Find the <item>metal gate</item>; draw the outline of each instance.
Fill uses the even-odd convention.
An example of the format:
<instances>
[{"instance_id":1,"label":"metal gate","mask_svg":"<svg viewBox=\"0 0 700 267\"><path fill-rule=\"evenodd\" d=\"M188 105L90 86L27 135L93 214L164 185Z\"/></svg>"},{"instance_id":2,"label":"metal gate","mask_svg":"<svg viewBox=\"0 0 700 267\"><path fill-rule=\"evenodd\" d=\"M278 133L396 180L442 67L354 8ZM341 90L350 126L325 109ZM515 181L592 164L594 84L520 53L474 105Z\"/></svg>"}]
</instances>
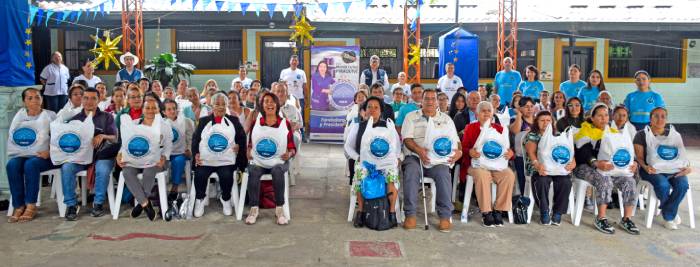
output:
<instances>
[{"instance_id":1,"label":"metal gate","mask_svg":"<svg viewBox=\"0 0 700 267\"><path fill-rule=\"evenodd\" d=\"M295 44L295 42L290 42L288 38L284 37L262 37L261 59L261 63L259 67L261 71L261 80L263 84L263 87L269 88L272 82L278 82L280 73L282 70L289 67L289 60L293 52L292 48ZM300 64L298 68L303 69L300 59Z\"/></svg>"},{"instance_id":2,"label":"metal gate","mask_svg":"<svg viewBox=\"0 0 700 267\"><path fill-rule=\"evenodd\" d=\"M571 64L578 64L581 68L581 80L586 81L588 75L593 68L593 48L589 47L563 47L562 50L561 81L565 81L568 80L568 69ZM573 54L571 58L569 57L569 53L572 48L573 50Z\"/></svg>"}]
</instances>

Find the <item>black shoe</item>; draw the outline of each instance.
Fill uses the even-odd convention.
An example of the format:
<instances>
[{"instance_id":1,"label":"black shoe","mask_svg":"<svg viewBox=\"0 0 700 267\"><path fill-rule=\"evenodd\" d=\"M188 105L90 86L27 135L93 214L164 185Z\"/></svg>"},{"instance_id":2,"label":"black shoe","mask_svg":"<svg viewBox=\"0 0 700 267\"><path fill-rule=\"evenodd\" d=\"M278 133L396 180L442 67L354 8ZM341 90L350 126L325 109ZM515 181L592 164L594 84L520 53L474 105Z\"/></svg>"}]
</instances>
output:
<instances>
[{"instance_id":1,"label":"black shoe","mask_svg":"<svg viewBox=\"0 0 700 267\"><path fill-rule=\"evenodd\" d=\"M502 218L502 212L500 211L496 211L492 212L492 213L494 224L495 226L499 227L503 227L504 224Z\"/></svg>"},{"instance_id":2,"label":"black shoe","mask_svg":"<svg viewBox=\"0 0 700 267\"><path fill-rule=\"evenodd\" d=\"M481 224L485 227L495 227L495 223L493 217L493 212L487 212L489 213L484 213L482 214L483 218L483 224Z\"/></svg>"},{"instance_id":3,"label":"black shoe","mask_svg":"<svg viewBox=\"0 0 700 267\"><path fill-rule=\"evenodd\" d=\"M641 233L640 232L636 225L632 222L630 218L623 218L620 223L621 228L625 230L627 232L633 235L638 235Z\"/></svg>"},{"instance_id":4,"label":"black shoe","mask_svg":"<svg viewBox=\"0 0 700 267\"><path fill-rule=\"evenodd\" d=\"M561 214L557 213L552 214L551 225L558 226L562 225L561 224Z\"/></svg>"},{"instance_id":5,"label":"black shoe","mask_svg":"<svg viewBox=\"0 0 700 267\"><path fill-rule=\"evenodd\" d=\"M104 209L102 204L93 204L93 207L91 211L91 216L94 217L100 217L104 215Z\"/></svg>"},{"instance_id":6,"label":"black shoe","mask_svg":"<svg viewBox=\"0 0 700 267\"><path fill-rule=\"evenodd\" d=\"M389 221L392 229L398 226L397 218L396 216L396 212L390 212L389 215Z\"/></svg>"},{"instance_id":7,"label":"black shoe","mask_svg":"<svg viewBox=\"0 0 700 267\"><path fill-rule=\"evenodd\" d=\"M78 217L79 207L75 205L73 206L68 206L65 214L65 219L68 221L73 221L77 220Z\"/></svg>"},{"instance_id":8,"label":"black shoe","mask_svg":"<svg viewBox=\"0 0 700 267\"><path fill-rule=\"evenodd\" d=\"M360 228L364 227L364 216L365 216L364 212L360 211L357 211L354 218L353 226L356 228Z\"/></svg>"},{"instance_id":9,"label":"black shoe","mask_svg":"<svg viewBox=\"0 0 700 267\"><path fill-rule=\"evenodd\" d=\"M594 227L595 225L596 229L603 233L610 234L614 234L615 230L613 226L608 222L607 218L596 218L594 222Z\"/></svg>"},{"instance_id":10,"label":"black shoe","mask_svg":"<svg viewBox=\"0 0 700 267\"><path fill-rule=\"evenodd\" d=\"M153 207L151 202L148 202L147 206L144 209L150 221L154 221L156 217L156 213L157 214Z\"/></svg>"},{"instance_id":11,"label":"black shoe","mask_svg":"<svg viewBox=\"0 0 700 267\"><path fill-rule=\"evenodd\" d=\"M131 212L131 216L132 218L136 218L140 216L143 210L143 208L140 204L136 204L133 208Z\"/></svg>"},{"instance_id":12,"label":"black shoe","mask_svg":"<svg viewBox=\"0 0 700 267\"><path fill-rule=\"evenodd\" d=\"M171 191L168 195L168 201L171 202L177 199L178 195L178 192L174 191Z\"/></svg>"}]
</instances>

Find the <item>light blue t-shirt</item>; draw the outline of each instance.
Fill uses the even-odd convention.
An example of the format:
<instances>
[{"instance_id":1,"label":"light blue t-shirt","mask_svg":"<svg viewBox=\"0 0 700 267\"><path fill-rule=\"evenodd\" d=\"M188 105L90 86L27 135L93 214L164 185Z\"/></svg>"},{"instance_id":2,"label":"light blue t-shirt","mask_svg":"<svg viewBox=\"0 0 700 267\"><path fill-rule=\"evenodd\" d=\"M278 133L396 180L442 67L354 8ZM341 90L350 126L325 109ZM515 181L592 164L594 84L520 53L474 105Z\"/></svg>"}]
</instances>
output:
<instances>
[{"instance_id":1,"label":"light blue t-shirt","mask_svg":"<svg viewBox=\"0 0 700 267\"><path fill-rule=\"evenodd\" d=\"M588 88L589 87L584 87L584 88L580 90L577 96L582 102L582 104L584 111L589 111L594 105L597 101L600 91L598 87L594 87Z\"/></svg>"},{"instance_id":2,"label":"light blue t-shirt","mask_svg":"<svg viewBox=\"0 0 700 267\"><path fill-rule=\"evenodd\" d=\"M511 101L513 92L515 92L522 79L521 75L518 71L512 70L507 72L503 70L496 73L494 81L494 85L497 89L501 100L500 101L501 104L509 104Z\"/></svg>"},{"instance_id":3,"label":"light blue t-shirt","mask_svg":"<svg viewBox=\"0 0 700 267\"><path fill-rule=\"evenodd\" d=\"M573 83L569 80L566 81L560 84L560 89L565 95L567 99L578 96L578 92L583 88L587 86L586 82L579 80L578 82L574 83Z\"/></svg>"},{"instance_id":4,"label":"light blue t-shirt","mask_svg":"<svg viewBox=\"0 0 700 267\"><path fill-rule=\"evenodd\" d=\"M414 103L408 103L404 105L403 105L399 111L399 113L396 119L395 125L400 127L402 125L406 115L411 112L419 109L419 107Z\"/></svg>"},{"instance_id":5,"label":"light blue t-shirt","mask_svg":"<svg viewBox=\"0 0 700 267\"><path fill-rule=\"evenodd\" d=\"M654 108L659 107L665 107L665 103L663 97L659 93L652 91L648 91L644 92L637 90L627 95L624 101L624 105L628 108L630 116L630 122L634 123L645 124L650 123L650 113Z\"/></svg>"},{"instance_id":6,"label":"light blue t-shirt","mask_svg":"<svg viewBox=\"0 0 700 267\"><path fill-rule=\"evenodd\" d=\"M539 100L540 94L544 89L544 87L543 83L538 80L531 82L527 80L523 80L518 86L518 90L522 92L523 96L527 96L535 100Z\"/></svg>"}]
</instances>

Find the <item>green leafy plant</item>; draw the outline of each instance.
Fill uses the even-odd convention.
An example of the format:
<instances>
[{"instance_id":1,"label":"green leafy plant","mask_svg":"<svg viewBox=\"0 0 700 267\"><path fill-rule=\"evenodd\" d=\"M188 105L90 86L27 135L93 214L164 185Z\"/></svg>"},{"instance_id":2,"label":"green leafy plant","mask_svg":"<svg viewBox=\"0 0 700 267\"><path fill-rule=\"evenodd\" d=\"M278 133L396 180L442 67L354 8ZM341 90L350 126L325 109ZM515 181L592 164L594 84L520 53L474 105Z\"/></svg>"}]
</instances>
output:
<instances>
[{"instance_id":1,"label":"green leafy plant","mask_svg":"<svg viewBox=\"0 0 700 267\"><path fill-rule=\"evenodd\" d=\"M144 72L147 77L152 80L159 80L164 87L169 85L172 80L172 85L177 85L181 79L188 79L196 68L194 65L186 63L178 62L175 54L169 53L163 53L157 56L156 56L149 60L149 64L144 67Z\"/></svg>"}]
</instances>

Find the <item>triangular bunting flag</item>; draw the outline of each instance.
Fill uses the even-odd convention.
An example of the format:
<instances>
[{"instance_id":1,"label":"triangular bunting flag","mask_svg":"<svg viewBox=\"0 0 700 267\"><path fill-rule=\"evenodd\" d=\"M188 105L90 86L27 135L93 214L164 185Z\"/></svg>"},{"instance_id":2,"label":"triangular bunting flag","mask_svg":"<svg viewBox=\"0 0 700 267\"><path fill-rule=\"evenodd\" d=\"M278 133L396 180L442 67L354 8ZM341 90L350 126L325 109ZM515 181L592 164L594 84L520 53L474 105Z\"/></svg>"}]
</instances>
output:
<instances>
[{"instance_id":1,"label":"triangular bunting flag","mask_svg":"<svg viewBox=\"0 0 700 267\"><path fill-rule=\"evenodd\" d=\"M39 9L36 16L37 26L43 21L44 14L46 13L46 10L42 9Z\"/></svg>"},{"instance_id":2,"label":"triangular bunting flag","mask_svg":"<svg viewBox=\"0 0 700 267\"><path fill-rule=\"evenodd\" d=\"M112 7L114 7L115 0L111 0Z\"/></svg>"},{"instance_id":3,"label":"triangular bunting flag","mask_svg":"<svg viewBox=\"0 0 700 267\"><path fill-rule=\"evenodd\" d=\"M72 11L70 12L69 13L68 20L70 21L74 21L77 14L77 11Z\"/></svg>"},{"instance_id":4,"label":"triangular bunting flag","mask_svg":"<svg viewBox=\"0 0 700 267\"><path fill-rule=\"evenodd\" d=\"M104 16L105 13L104 8L104 3L103 3L99 5L99 10L101 15Z\"/></svg>"},{"instance_id":5,"label":"triangular bunting flag","mask_svg":"<svg viewBox=\"0 0 700 267\"><path fill-rule=\"evenodd\" d=\"M222 1L215 1L215 3L217 10L218 11L220 12L223 6L224 2Z\"/></svg>"},{"instance_id":6,"label":"triangular bunting flag","mask_svg":"<svg viewBox=\"0 0 700 267\"><path fill-rule=\"evenodd\" d=\"M391 8L395 7L394 6L394 2L396 1L392 0L389 0Z\"/></svg>"},{"instance_id":7,"label":"triangular bunting flag","mask_svg":"<svg viewBox=\"0 0 700 267\"><path fill-rule=\"evenodd\" d=\"M256 3L252 5L254 6L253 7L255 11L257 17L259 17L261 8L262 8L262 4Z\"/></svg>"},{"instance_id":8,"label":"triangular bunting flag","mask_svg":"<svg viewBox=\"0 0 700 267\"><path fill-rule=\"evenodd\" d=\"M207 6L210 4L211 0L203 0L202 5L202 10L206 10Z\"/></svg>"},{"instance_id":9,"label":"triangular bunting flag","mask_svg":"<svg viewBox=\"0 0 700 267\"><path fill-rule=\"evenodd\" d=\"M232 2L228 2L227 5L227 12L232 12L233 8L234 8L234 3Z\"/></svg>"},{"instance_id":10,"label":"triangular bunting flag","mask_svg":"<svg viewBox=\"0 0 700 267\"><path fill-rule=\"evenodd\" d=\"M280 10L282 14L283 18L286 18L287 13L290 11L291 11L291 7L293 6L290 5L280 5Z\"/></svg>"},{"instance_id":11,"label":"triangular bunting flag","mask_svg":"<svg viewBox=\"0 0 700 267\"><path fill-rule=\"evenodd\" d=\"M269 3L267 4L266 4L269 14L270 19L272 19L273 18L275 9L277 4L275 3Z\"/></svg>"},{"instance_id":12,"label":"triangular bunting flag","mask_svg":"<svg viewBox=\"0 0 700 267\"><path fill-rule=\"evenodd\" d=\"M113 8L113 2L111 7L105 8L105 11L108 16ZM104 17L104 14L103 15Z\"/></svg>"},{"instance_id":13,"label":"triangular bunting flag","mask_svg":"<svg viewBox=\"0 0 700 267\"><path fill-rule=\"evenodd\" d=\"M77 13L77 15L74 21L75 22L79 21L80 18L83 12L83 10L78 10Z\"/></svg>"},{"instance_id":14,"label":"triangular bunting flag","mask_svg":"<svg viewBox=\"0 0 700 267\"><path fill-rule=\"evenodd\" d=\"M194 11L196 6L198 2L198 0L192 0L192 11Z\"/></svg>"},{"instance_id":15,"label":"triangular bunting flag","mask_svg":"<svg viewBox=\"0 0 700 267\"><path fill-rule=\"evenodd\" d=\"M301 14L303 8L303 4L299 3L295 4L294 3L295 16L300 18Z\"/></svg>"},{"instance_id":16,"label":"triangular bunting flag","mask_svg":"<svg viewBox=\"0 0 700 267\"><path fill-rule=\"evenodd\" d=\"M324 14L325 15L327 11L328 5L328 3L319 3L318 5L320 9L321 9Z\"/></svg>"},{"instance_id":17,"label":"triangular bunting flag","mask_svg":"<svg viewBox=\"0 0 700 267\"><path fill-rule=\"evenodd\" d=\"M51 16L53 15L54 11L50 10L47 10L45 18L46 18L45 21L45 26L48 26L48 21L49 21Z\"/></svg>"},{"instance_id":18,"label":"triangular bunting flag","mask_svg":"<svg viewBox=\"0 0 700 267\"><path fill-rule=\"evenodd\" d=\"M92 17L93 21L95 19L98 12L98 8L96 7L94 7L93 10L93 19Z\"/></svg>"},{"instance_id":19,"label":"triangular bunting flag","mask_svg":"<svg viewBox=\"0 0 700 267\"><path fill-rule=\"evenodd\" d=\"M30 25L32 24L34 19L36 15L39 10L39 8L35 6L31 5L30 5L29 9L30 9L29 15L29 19L28 24Z\"/></svg>"},{"instance_id":20,"label":"triangular bunting flag","mask_svg":"<svg viewBox=\"0 0 700 267\"><path fill-rule=\"evenodd\" d=\"M342 3L344 7L346 13L348 12L350 7L352 3L353 2L344 2Z\"/></svg>"},{"instance_id":21,"label":"triangular bunting flag","mask_svg":"<svg viewBox=\"0 0 700 267\"><path fill-rule=\"evenodd\" d=\"M174 5L175 4L177 0L171 0L171 5Z\"/></svg>"},{"instance_id":22,"label":"triangular bunting flag","mask_svg":"<svg viewBox=\"0 0 700 267\"><path fill-rule=\"evenodd\" d=\"M366 5L366 9L367 7L368 9L371 4L373 0L365 0Z\"/></svg>"},{"instance_id":23,"label":"triangular bunting flag","mask_svg":"<svg viewBox=\"0 0 700 267\"><path fill-rule=\"evenodd\" d=\"M250 4L248 3L240 3L241 11L243 16L245 16L247 10Z\"/></svg>"},{"instance_id":24,"label":"triangular bunting flag","mask_svg":"<svg viewBox=\"0 0 700 267\"><path fill-rule=\"evenodd\" d=\"M65 16L65 12L61 11L62 12L57 12L56 15L56 22L57 20L56 24L59 24L63 22L65 18L64 18Z\"/></svg>"}]
</instances>

